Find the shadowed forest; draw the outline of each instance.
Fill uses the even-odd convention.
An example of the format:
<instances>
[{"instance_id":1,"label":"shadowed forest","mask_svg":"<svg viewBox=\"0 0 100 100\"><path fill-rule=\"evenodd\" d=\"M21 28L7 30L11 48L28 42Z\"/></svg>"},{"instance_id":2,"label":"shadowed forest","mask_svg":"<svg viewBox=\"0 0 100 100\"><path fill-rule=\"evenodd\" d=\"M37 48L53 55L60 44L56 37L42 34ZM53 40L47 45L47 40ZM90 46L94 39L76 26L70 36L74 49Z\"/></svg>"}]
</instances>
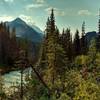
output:
<instances>
[{"instance_id":1,"label":"shadowed forest","mask_svg":"<svg viewBox=\"0 0 100 100\"><path fill-rule=\"evenodd\" d=\"M34 55L30 52L29 48L33 46L31 41L26 39L27 38L16 38L16 29L14 28L11 29L7 23L0 23L0 74L1 72L0 79L0 100L100 100L100 18L99 21L98 26L99 30L96 37L94 37L90 39L86 37L85 26L85 22L82 23L82 28L80 33L78 29L77 28L75 33L72 33L70 28L63 29L61 33L56 24L56 19L54 14L54 10L52 8L50 16L47 18L46 27L45 32L44 30L43 38L41 42L34 46L36 51ZM16 83L16 85L12 84L10 87L6 88L5 85L3 77L2 77L4 74L14 70L20 70L21 77L20 78L20 83ZM24 70L27 68L31 68L31 72L25 74ZM71 35L74 34L74 36Z\"/></svg>"}]
</instances>

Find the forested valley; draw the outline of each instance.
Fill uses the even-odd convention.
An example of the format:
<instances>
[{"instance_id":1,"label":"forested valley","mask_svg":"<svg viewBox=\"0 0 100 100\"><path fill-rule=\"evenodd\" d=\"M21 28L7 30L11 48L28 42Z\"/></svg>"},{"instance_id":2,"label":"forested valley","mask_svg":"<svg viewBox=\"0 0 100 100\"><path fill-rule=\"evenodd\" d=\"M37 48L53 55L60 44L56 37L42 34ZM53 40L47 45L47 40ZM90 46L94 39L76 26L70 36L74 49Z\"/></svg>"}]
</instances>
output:
<instances>
[{"instance_id":1,"label":"forested valley","mask_svg":"<svg viewBox=\"0 0 100 100\"><path fill-rule=\"evenodd\" d=\"M47 20L46 24L46 28L43 35L43 39L38 52L37 56L34 61L33 58L28 55L28 49L30 42L25 39L24 40L18 39L16 39L16 30L14 27L11 31L9 27L5 24L7 23L1 23L0 26L0 70L1 74L0 79L0 100L100 100L100 20L99 23L99 30L98 35L96 38L92 38L90 42L87 41L85 29L85 22L82 23L82 32L80 32L77 28L75 33L72 33L70 28L63 29L61 33L56 24L56 19L54 14L54 10L52 9L50 15ZM8 88L10 89L6 89L4 84L4 80L1 75L5 73L1 70L8 70L6 69L14 70L19 69L21 72L21 83L14 86L13 85ZM30 73L31 74L26 74L23 76L23 74L24 69L29 67L33 68L32 69ZM23 78L24 77L24 80L23 82ZM6 67L4 68L1 67Z\"/></svg>"}]
</instances>

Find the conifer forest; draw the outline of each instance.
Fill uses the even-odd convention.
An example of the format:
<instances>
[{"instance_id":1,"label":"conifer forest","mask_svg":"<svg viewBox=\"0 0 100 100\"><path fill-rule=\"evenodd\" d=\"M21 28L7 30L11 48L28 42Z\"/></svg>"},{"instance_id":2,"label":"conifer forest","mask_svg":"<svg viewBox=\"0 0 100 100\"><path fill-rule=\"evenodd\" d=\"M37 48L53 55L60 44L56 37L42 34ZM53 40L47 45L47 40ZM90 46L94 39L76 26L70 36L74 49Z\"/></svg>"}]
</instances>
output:
<instances>
[{"instance_id":1,"label":"conifer forest","mask_svg":"<svg viewBox=\"0 0 100 100\"><path fill-rule=\"evenodd\" d=\"M40 22L45 29L40 29L34 25L29 25L28 21L23 20L26 19L31 23L28 18L30 18L29 16L26 18L25 15L22 15L12 21L1 20L1 15L0 18L0 74L0 100L100 100L100 9L98 10L99 14L98 13L97 17L98 22L94 22L97 24L97 32L92 30L91 32L92 28L90 28L89 32L87 31L88 23L89 21L85 21L85 18L90 21L93 26L92 20L86 17L82 17L81 14L88 15L88 16L93 15L87 10L82 10L78 13L81 17L80 28L78 27L76 28L78 21L75 25L74 30L70 27L67 27L67 19L66 21L61 17L65 15L64 11L60 12L62 11L56 8L57 7L52 7L49 9L49 13L45 14L43 19L42 12L42 6L45 7L47 6L42 4L48 0L32 0L37 2L36 6L35 4L26 6L27 13L34 13L36 13L32 11L33 7L37 11L37 7L41 7L38 18L45 21L45 23ZM10 6L16 0L1 0L0 3L3 1L2 6L5 1L7 8L7 2ZM61 22L66 23L66 27L61 24L59 29L59 25ZM65 11L69 14L69 19L72 15L70 9L69 12ZM20 3L24 2L28 2L28 0L20 0ZM54 0L58 6L60 1ZM73 20L69 20L68 19L68 23L70 21L74 24ZM16 9L20 9L21 3ZM64 2L68 3L62 0L64 7ZM65 0L69 2L73 0ZM12 10L12 14L13 12L15 10ZM11 17L6 17L6 19ZM77 21L78 19L74 19ZM60 17L59 19L58 14ZM52 3L53 6L53 0ZM82 0L77 0L80 1ZM91 0L86 0L89 1ZM16 13L17 15L17 10Z\"/></svg>"}]
</instances>

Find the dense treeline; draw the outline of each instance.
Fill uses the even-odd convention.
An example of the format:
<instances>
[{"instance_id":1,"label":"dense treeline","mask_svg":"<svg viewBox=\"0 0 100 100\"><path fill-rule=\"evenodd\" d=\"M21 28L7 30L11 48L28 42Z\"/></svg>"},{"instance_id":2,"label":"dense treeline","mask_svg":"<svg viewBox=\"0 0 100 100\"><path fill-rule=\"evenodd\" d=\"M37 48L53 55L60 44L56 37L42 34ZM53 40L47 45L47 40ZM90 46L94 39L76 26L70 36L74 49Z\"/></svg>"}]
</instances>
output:
<instances>
[{"instance_id":1,"label":"dense treeline","mask_svg":"<svg viewBox=\"0 0 100 100\"><path fill-rule=\"evenodd\" d=\"M18 51L18 46L16 40L16 36L15 29L14 27L11 31L9 27L10 26L5 25L7 24L2 22L0 24L0 64L8 65L12 65L15 59L18 54L19 49Z\"/></svg>"},{"instance_id":2,"label":"dense treeline","mask_svg":"<svg viewBox=\"0 0 100 100\"><path fill-rule=\"evenodd\" d=\"M50 17L48 17L46 25L46 28L43 42L41 46L39 58L34 68L31 64L33 70L30 76L26 74L26 82L23 87L23 91L20 90L20 86L16 87L18 91L15 91L9 96L7 98L11 98L12 99L17 98L17 100L19 100L23 98L23 100L100 100L100 53L98 45L97 39L93 39L89 45L88 45L87 41L85 37L85 22L83 22L81 35L80 37L78 29L76 30L74 38L72 38L72 34L70 28L64 29L63 30L61 34L55 23L55 18L53 9L52 8ZM6 98L7 97L3 95L2 98ZM22 92L24 93L20 93L21 91ZM20 95L20 94L21 94L21 98Z\"/></svg>"},{"instance_id":3,"label":"dense treeline","mask_svg":"<svg viewBox=\"0 0 100 100\"><path fill-rule=\"evenodd\" d=\"M19 62L19 60L24 59L24 58L20 57L24 54L25 58L25 59L31 60L29 61L35 61L35 56L37 55L31 53L35 53L35 51L36 49L38 54L38 52L37 48L39 48L35 46L34 43L32 43L29 39L28 41L26 36L26 38L16 37L16 30L13 26L13 28L8 27L10 26L5 22L6 23L2 22L0 24L0 64L3 69L5 65L7 69L9 66L10 68L15 66L19 67L17 66L17 62ZM38 47L38 44L37 45Z\"/></svg>"}]
</instances>

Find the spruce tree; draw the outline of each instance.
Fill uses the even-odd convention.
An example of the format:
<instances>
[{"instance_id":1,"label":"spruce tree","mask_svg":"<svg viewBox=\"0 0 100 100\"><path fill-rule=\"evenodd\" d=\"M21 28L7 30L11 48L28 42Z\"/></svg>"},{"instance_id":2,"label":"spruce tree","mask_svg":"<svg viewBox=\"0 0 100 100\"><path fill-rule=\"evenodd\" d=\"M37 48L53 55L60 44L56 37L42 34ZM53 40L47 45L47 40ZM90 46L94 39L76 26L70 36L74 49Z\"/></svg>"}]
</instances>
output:
<instances>
[{"instance_id":1,"label":"spruce tree","mask_svg":"<svg viewBox=\"0 0 100 100\"><path fill-rule=\"evenodd\" d=\"M85 23L84 21L82 25L82 29L81 42L81 54L86 54L87 48L87 43L85 33Z\"/></svg>"},{"instance_id":2,"label":"spruce tree","mask_svg":"<svg viewBox=\"0 0 100 100\"><path fill-rule=\"evenodd\" d=\"M60 79L61 81L64 77L65 73L67 69L67 63L68 65L67 60L66 54L65 52L61 45L59 43L59 31L55 24L55 20L53 19L55 19L54 15L53 10L51 12L50 19L47 20L46 35L46 37L44 41L45 42L43 46L42 45L43 50L42 48L42 54L40 64L42 66L46 66L43 72L44 72L43 76L45 81L52 91L55 92L56 90L55 88L57 84L57 80ZM61 82L63 82L62 80Z\"/></svg>"},{"instance_id":3,"label":"spruce tree","mask_svg":"<svg viewBox=\"0 0 100 100\"><path fill-rule=\"evenodd\" d=\"M62 38L62 45L66 53L66 57L67 56L69 61L72 61L72 39L70 31L69 27L68 29L67 27L66 32L63 28L62 36L61 40Z\"/></svg>"},{"instance_id":4,"label":"spruce tree","mask_svg":"<svg viewBox=\"0 0 100 100\"><path fill-rule=\"evenodd\" d=\"M67 35L66 40L67 40L66 43L66 53L69 60L70 62L72 59L72 39L70 31L70 29L67 29L66 32L66 37Z\"/></svg>"},{"instance_id":5,"label":"spruce tree","mask_svg":"<svg viewBox=\"0 0 100 100\"><path fill-rule=\"evenodd\" d=\"M45 29L46 35L44 42L45 40L45 42L43 46L42 45L43 50L42 48L42 54L40 64L41 67L42 65L42 64L47 66L46 69L45 73L44 71L47 80L48 78L50 81L50 83L54 84L55 74L55 69L54 71L55 65L55 41L56 43L55 38L55 21L53 9L51 11L51 14L47 21L46 30ZM44 62L46 63L43 63L43 61L44 59L45 61Z\"/></svg>"},{"instance_id":6,"label":"spruce tree","mask_svg":"<svg viewBox=\"0 0 100 100\"><path fill-rule=\"evenodd\" d=\"M100 53L100 8L99 10L99 19L98 24L98 28L97 41L96 40L97 43L97 49Z\"/></svg>"},{"instance_id":7,"label":"spruce tree","mask_svg":"<svg viewBox=\"0 0 100 100\"><path fill-rule=\"evenodd\" d=\"M77 29L75 35L73 45L74 49L73 47L74 51L74 55L75 57L79 55L80 55L81 50L80 46L80 42L79 31Z\"/></svg>"},{"instance_id":8,"label":"spruce tree","mask_svg":"<svg viewBox=\"0 0 100 100\"><path fill-rule=\"evenodd\" d=\"M50 18L48 17L46 25L45 34L46 32L45 36L46 41L47 40L50 34Z\"/></svg>"},{"instance_id":9,"label":"spruce tree","mask_svg":"<svg viewBox=\"0 0 100 100\"><path fill-rule=\"evenodd\" d=\"M51 35L54 35L55 29L56 28L55 23L54 10L52 8L50 18L50 27Z\"/></svg>"},{"instance_id":10,"label":"spruce tree","mask_svg":"<svg viewBox=\"0 0 100 100\"><path fill-rule=\"evenodd\" d=\"M55 32L55 41L58 43L60 43L60 33L58 28L57 27L56 25Z\"/></svg>"},{"instance_id":11,"label":"spruce tree","mask_svg":"<svg viewBox=\"0 0 100 100\"><path fill-rule=\"evenodd\" d=\"M64 27L61 35L60 38L60 43L64 49L64 43L66 34L65 36L65 31Z\"/></svg>"}]
</instances>

